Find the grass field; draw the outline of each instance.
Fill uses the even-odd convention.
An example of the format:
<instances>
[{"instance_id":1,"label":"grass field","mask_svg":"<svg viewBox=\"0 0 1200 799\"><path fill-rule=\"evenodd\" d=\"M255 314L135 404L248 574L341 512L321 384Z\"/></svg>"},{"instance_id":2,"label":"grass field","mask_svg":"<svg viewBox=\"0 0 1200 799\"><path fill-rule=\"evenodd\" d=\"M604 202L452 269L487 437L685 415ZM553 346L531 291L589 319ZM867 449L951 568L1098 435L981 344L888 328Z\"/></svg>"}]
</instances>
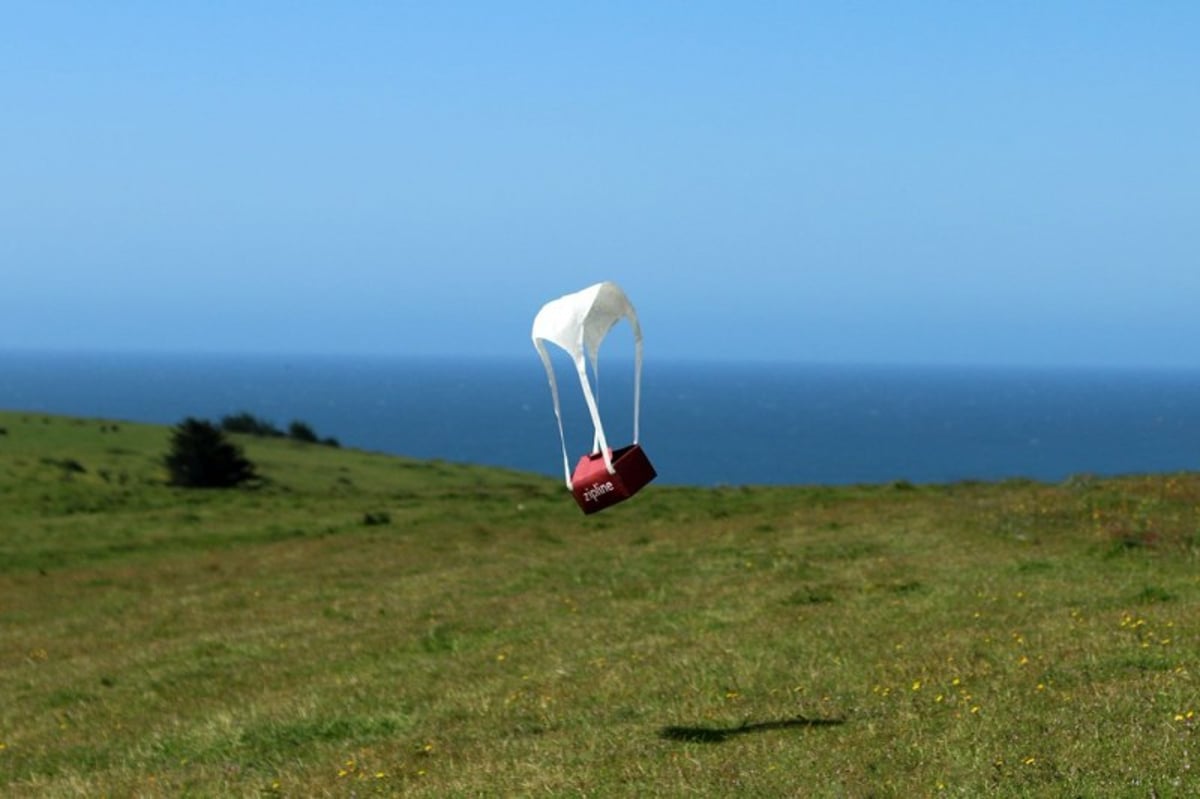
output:
<instances>
[{"instance_id":1,"label":"grass field","mask_svg":"<svg viewBox=\"0 0 1200 799\"><path fill-rule=\"evenodd\" d=\"M651 485L632 501L590 518L581 515L560 482L531 475L271 440L237 439L269 482L256 490L202 491L167 487L161 463L169 432L161 427L0 412L0 795L9 796L1175 796L1200 796L1200 475L1182 474L1035 483L690 489Z\"/></svg>"}]
</instances>

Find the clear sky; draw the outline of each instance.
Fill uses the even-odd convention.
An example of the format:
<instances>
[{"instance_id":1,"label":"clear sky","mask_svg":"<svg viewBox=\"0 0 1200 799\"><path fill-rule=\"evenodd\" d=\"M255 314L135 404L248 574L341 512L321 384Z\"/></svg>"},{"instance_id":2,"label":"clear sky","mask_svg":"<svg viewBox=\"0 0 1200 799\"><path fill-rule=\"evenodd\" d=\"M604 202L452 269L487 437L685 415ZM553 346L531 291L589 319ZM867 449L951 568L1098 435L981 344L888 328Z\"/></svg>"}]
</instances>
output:
<instances>
[{"instance_id":1,"label":"clear sky","mask_svg":"<svg viewBox=\"0 0 1200 799\"><path fill-rule=\"evenodd\" d=\"M509 2L131 2L0 2L0 348L125 349L529 356L529 325L542 302L601 280L617 280L636 304L645 329L647 357L898 363L1200 365L1200 3L1190 2Z\"/></svg>"}]
</instances>

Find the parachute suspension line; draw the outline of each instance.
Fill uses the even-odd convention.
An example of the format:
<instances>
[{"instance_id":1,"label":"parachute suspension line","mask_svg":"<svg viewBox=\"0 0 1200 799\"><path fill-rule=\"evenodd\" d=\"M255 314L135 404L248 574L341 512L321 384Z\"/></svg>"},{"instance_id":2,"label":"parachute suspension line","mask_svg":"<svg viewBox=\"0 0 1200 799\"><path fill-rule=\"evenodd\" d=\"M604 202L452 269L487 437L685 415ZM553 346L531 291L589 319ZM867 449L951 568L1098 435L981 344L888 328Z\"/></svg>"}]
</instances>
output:
<instances>
[{"instance_id":1,"label":"parachute suspension line","mask_svg":"<svg viewBox=\"0 0 1200 799\"><path fill-rule=\"evenodd\" d=\"M598 355L590 358L592 372L592 376L595 386L595 397L597 408L599 411L601 400L601 388L598 359ZM602 443L598 426L594 433L592 452L593 454L601 452Z\"/></svg>"},{"instance_id":2,"label":"parachute suspension line","mask_svg":"<svg viewBox=\"0 0 1200 799\"><path fill-rule=\"evenodd\" d=\"M563 465L565 482L568 488L571 488L571 475L569 459L565 442L565 436L560 405L560 399L555 375L552 363L548 353L540 341L535 341L535 345L538 351L546 371L551 391L562 451Z\"/></svg>"},{"instance_id":3,"label":"parachute suspension line","mask_svg":"<svg viewBox=\"0 0 1200 799\"><path fill-rule=\"evenodd\" d=\"M595 432L595 439L609 474L614 474L615 470L600 418L597 404L587 378L587 363L583 355L579 354L576 358L576 365L579 376L584 397L588 407Z\"/></svg>"},{"instance_id":4,"label":"parachute suspension line","mask_svg":"<svg viewBox=\"0 0 1200 799\"><path fill-rule=\"evenodd\" d=\"M639 444L640 401L643 349L641 334L638 328L635 343L634 405L633 422L633 444Z\"/></svg>"}]
</instances>

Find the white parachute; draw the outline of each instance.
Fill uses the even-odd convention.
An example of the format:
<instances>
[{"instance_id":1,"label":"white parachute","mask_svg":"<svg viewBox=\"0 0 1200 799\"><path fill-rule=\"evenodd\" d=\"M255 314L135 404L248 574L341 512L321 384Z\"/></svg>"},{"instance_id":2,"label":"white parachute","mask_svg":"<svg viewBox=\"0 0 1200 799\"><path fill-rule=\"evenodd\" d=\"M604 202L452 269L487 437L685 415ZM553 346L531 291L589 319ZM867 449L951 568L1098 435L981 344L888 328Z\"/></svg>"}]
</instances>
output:
<instances>
[{"instance_id":1,"label":"white parachute","mask_svg":"<svg viewBox=\"0 0 1200 799\"><path fill-rule=\"evenodd\" d=\"M565 439L559 394L553 366L545 342L551 342L567 352L575 364L594 428L593 452L601 452L608 474L614 474L615 470L600 416L597 401L589 380L587 365L590 361L592 374L598 379L598 351L603 339L620 320L627 319L632 327L635 347L633 413L633 444L638 445L642 362L642 332L635 310L622 289L613 282L602 282L546 303L535 317L532 329L532 339L544 365L551 390L562 447L564 473L568 487L572 487L572 477Z\"/></svg>"}]
</instances>

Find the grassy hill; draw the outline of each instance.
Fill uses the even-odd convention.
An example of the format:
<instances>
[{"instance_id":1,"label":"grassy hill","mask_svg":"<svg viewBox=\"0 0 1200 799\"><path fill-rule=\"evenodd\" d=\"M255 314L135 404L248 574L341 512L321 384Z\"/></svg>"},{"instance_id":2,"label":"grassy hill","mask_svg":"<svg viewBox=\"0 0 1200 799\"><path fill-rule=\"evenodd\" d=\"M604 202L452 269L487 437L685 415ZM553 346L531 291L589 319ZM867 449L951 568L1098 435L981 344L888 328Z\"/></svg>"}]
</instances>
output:
<instances>
[{"instance_id":1,"label":"grassy hill","mask_svg":"<svg viewBox=\"0 0 1200 799\"><path fill-rule=\"evenodd\" d=\"M651 485L634 500L593 517L582 517L559 481L524 474L263 439L237 439L269 482L259 490L187 490L165 486L166 427L0 412L0 794L7 796L980 796L1192 796L1200 790L1200 476L1187 474L1033 483L688 489Z\"/></svg>"}]
</instances>

